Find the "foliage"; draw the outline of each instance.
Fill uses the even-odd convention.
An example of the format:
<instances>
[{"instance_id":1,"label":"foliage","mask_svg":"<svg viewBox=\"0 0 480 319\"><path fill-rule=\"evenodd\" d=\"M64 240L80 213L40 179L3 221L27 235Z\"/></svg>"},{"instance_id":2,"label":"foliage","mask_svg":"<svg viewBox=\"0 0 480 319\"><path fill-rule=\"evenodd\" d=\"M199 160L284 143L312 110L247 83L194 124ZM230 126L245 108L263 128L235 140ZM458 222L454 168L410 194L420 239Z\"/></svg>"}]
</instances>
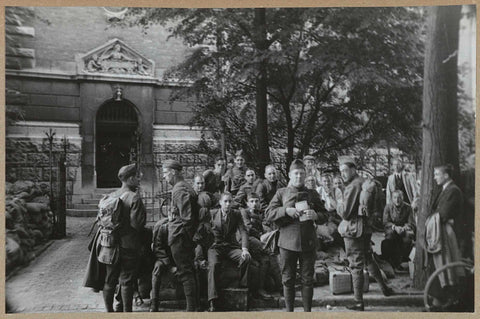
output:
<instances>
[{"instance_id":1,"label":"foliage","mask_svg":"<svg viewBox=\"0 0 480 319\"><path fill-rule=\"evenodd\" d=\"M153 24L161 24L168 28L172 36L181 38L193 50L184 62L170 71L166 76L190 83L179 95L189 94L196 97L195 116L192 123L213 131L217 137L223 132L229 151L243 149L253 158L256 149L255 136L255 81L259 62L267 66L270 144L272 149L283 150L288 163L296 156L312 153L324 160L331 160L346 150L361 146L370 146L384 139L390 139L392 144L408 151L418 149L423 63L424 20L421 9L399 8L272 8L266 9L267 31L267 50L258 50L258 34L254 28L254 9L156 9L134 8L129 13L128 24L148 27Z\"/></svg>"}]
</instances>

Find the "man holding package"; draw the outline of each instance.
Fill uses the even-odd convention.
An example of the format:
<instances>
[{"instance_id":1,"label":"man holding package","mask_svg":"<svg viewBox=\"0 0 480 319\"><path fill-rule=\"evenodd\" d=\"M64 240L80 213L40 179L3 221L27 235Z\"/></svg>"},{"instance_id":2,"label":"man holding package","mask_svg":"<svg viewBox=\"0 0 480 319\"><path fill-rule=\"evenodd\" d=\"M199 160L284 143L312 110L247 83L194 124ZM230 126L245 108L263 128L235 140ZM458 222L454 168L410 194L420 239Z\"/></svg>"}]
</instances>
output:
<instances>
[{"instance_id":1,"label":"man holding package","mask_svg":"<svg viewBox=\"0 0 480 319\"><path fill-rule=\"evenodd\" d=\"M277 190L266 211L266 220L276 223L279 227L279 237L278 242L282 274L282 280L286 307L287 311L294 312L295 285L297 262L299 262L303 285L302 290L303 307L305 312L311 312L313 293L314 269L316 254L317 240L314 222L323 224L326 220L326 212L318 193L314 190L310 190L305 187L306 170L302 160L296 160L290 166L289 175L290 181L287 187Z\"/></svg>"}]
</instances>

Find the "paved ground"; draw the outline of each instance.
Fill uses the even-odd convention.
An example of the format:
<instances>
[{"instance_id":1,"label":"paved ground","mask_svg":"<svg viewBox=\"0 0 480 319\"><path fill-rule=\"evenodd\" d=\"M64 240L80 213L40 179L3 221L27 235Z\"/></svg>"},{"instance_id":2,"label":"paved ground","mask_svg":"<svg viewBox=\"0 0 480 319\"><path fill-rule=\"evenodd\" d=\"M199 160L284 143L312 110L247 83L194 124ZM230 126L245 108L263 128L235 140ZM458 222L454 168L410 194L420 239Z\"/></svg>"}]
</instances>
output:
<instances>
[{"instance_id":1,"label":"paved ground","mask_svg":"<svg viewBox=\"0 0 480 319\"><path fill-rule=\"evenodd\" d=\"M13 312L42 313L69 312L99 312L104 311L102 296L98 293L93 293L90 289L82 287L89 252L87 248L90 239L87 235L91 227L93 219L82 217L67 217L67 238L54 241L52 245L28 266L20 270L6 281L6 295ZM409 295L399 298L386 301L375 282L370 287L370 292L365 295L367 311L421 311L422 307L417 303L410 303ZM342 303L351 299L351 295L332 296L329 292L328 286L315 287L314 300L314 311L347 311ZM145 305L134 307L134 311L148 311L149 300L146 300ZM282 311L282 309L273 309L270 305L268 309L258 309L258 311ZM283 300L278 300L277 305L283 306ZM404 308L405 304L412 305ZM298 308L299 312L303 308Z\"/></svg>"}]
</instances>

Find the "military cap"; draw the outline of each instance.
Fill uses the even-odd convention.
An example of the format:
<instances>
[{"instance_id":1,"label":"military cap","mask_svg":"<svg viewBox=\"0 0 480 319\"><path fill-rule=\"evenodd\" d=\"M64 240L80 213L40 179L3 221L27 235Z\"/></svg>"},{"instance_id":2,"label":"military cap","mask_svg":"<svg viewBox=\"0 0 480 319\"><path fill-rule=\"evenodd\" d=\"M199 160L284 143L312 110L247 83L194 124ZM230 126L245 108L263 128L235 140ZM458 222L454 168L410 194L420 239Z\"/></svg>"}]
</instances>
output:
<instances>
[{"instance_id":1,"label":"military cap","mask_svg":"<svg viewBox=\"0 0 480 319\"><path fill-rule=\"evenodd\" d=\"M259 199L260 198L258 194L254 192L252 192L247 195L247 200L251 198L255 198Z\"/></svg>"},{"instance_id":2,"label":"military cap","mask_svg":"<svg viewBox=\"0 0 480 319\"><path fill-rule=\"evenodd\" d=\"M339 155L338 160L339 165L350 164L352 164L356 166L356 163L353 157L349 156L340 156Z\"/></svg>"},{"instance_id":3,"label":"military cap","mask_svg":"<svg viewBox=\"0 0 480 319\"><path fill-rule=\"evenodd\" d=\"M182 165L177 160L169 159L164 161L163 166L164 168L168 168L173 169L178 171L182 170Z\"/></svg>"},{"instance_id":4,"label":"military cap","mask_svg":"<svg viewBox=\"0 0 480 319\"><path fill-rule=\"evenodd\" d=\"M295 159L291 164L289 170L291 171L297 169L305 169L305 166L302 160L298 159Z\"/></svg>"},{"instance_id":5,"label":"military cap","mask_svg":"<svg viewBox=\"0 0 480 319\"><path fill-rule=\"evenodd\" d=\"M305 157L304 155L303 161L310 160L315 161L315 157L311 155L306 155Z\"/></svg>"},{"instance_id":6,"label":"military cap","mask_svg":"<svg viewBox=\"0 0 480 319\"><path fill-rule=\"evenodd\" d=\"M126 180L128 177L136 175L137 171L137 169L136 164L132 164L128 165L121 167L118 173L118 178L122 181Z\"/></svg>"}]
</instances>

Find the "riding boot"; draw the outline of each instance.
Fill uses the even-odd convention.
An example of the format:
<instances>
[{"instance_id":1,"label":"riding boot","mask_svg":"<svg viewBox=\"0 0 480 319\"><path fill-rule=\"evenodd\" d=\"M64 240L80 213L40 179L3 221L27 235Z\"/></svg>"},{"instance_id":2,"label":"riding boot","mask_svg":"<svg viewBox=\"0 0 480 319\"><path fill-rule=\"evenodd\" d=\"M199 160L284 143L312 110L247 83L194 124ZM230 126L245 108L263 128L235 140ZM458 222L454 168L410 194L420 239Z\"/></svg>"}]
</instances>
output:
<instances>
[{"instance_id":1,"label":"riding boot","mask_svg":"<svg viewBox=\"0 0 480 319\"><path fill-rule=\"evenodd\" d=\"M116 299L117 303L115 304L114 305L114 311L117 312L123 312L123 304L121 296L121 286L117 284L115 293L114 302Z\"/></svg>"},{"instance_id":2,"label":"riding boot","mask_svg":"<svg viewBox=\"0 0 480 319\"><path fill-rule=\"evenodd\" d=\"M363 271L361 270L352 270L352 282L354 295L354 299L355 303L351 306L347 306L347 309L358 311L363 311L364 309L363 294L364 278Z\"/></svg>"},{"instance_id":3,"label":"riding boot","mask_svg":"<svg viewBox=\"0 0 480 319\"><path fill-rule=\"evenodd\" d=\"M107 312L114 312L113 303L114 296L115 292L115 286L112 287L112 286L106 283L105 282L103 289L103 296L105 307Z\"/></svg>"},{"instance_id":4,"label":"riding boot","mask_svg":"<svg viewBox=\"0 0 480 319\"><path fill-rule=\"evenodd\" d=\"M286 286L283 287L285 303L287 313L288 312L293 312L294 310L295 294L295 290L293 286L293 288L285 287Z\"/></svg>"},{"instance_id":5,"label":"riding boot","mask_svg":"<svg viewBox=\"0 0 480 319\"><path fill-rule=\"evenodd\" d=\"M302 297L304 312L311 312L313 296L313 287L303 287L302 290Z\"/></svg>"},{"instance_id":6,"label":"riding boot","mask_svg":"<svg viewBox=\"0 0 480 319\"><path fill-rule=\"evenodd\" d=\"M283 287L282 282L281 271L279 265L278 260L276 256L269 256L269 271L271 274L273 278L275 287L277 291L283 294Z\"/></svg>"},{"instance_id":7,"label":"riding boot","mask_svg":"<svg viewBox=\"0 0 480 319\"><path fill-rule=\"evenodd\" d=\"M134 288L131 286L121 286L121 295L123 304L123 308L124 312L131 312L133 311L132 306L133 302Z\"/></svg>"},{"instance_id":8,"label":"riding boot","mask_svg":"<svg viewBox=\"0 0 480 319\"><path fill-rule=\"evenodd\" d=\"M195 279L191 280L188 280L183 283L184 291L186 299L186 311L189 312L195 312L197 309L197 302L196 304L197 299L196 292L197 294L196 288Z\"/></svg>"},{"instance_id":9,"label":"riding boot","mask_svg":"<svg viewBox=\"0 0 480 319\"><path fill-rule=\"evenodd\" d=\"M268 256L266 256L260 260L259 274L258 281L258 288L257 293L258 297L265 300L268 299L272 298L272 296L268 294L265 290L265 280L267 275L268 261Z\"/></svg>"},{"instance_id":10,"label":"riding boot","mask_svg":"<svg viewBox=\"0 0 480 319\"><path fill-rule=\"evenodd\" d=\"M161 282L160 277L161 276L153 275L152 278L152 286L151 297L150 312L158 312L159 298L159 291Z\"/></svg>"},{"instance_id":11,"label":"riding boot","mask_svg":"<svg viewBox=\"0 0 480 319\"><path fill-rule=\"evenodd\" d=\"M384 296L389 296L393 294L393 290L389 287L386 284L381 274L380 270L376 261L374 257L372 256L368 265L368 270L372 275L375 280L379 285Z\"/></svg>"}]
</instances>

